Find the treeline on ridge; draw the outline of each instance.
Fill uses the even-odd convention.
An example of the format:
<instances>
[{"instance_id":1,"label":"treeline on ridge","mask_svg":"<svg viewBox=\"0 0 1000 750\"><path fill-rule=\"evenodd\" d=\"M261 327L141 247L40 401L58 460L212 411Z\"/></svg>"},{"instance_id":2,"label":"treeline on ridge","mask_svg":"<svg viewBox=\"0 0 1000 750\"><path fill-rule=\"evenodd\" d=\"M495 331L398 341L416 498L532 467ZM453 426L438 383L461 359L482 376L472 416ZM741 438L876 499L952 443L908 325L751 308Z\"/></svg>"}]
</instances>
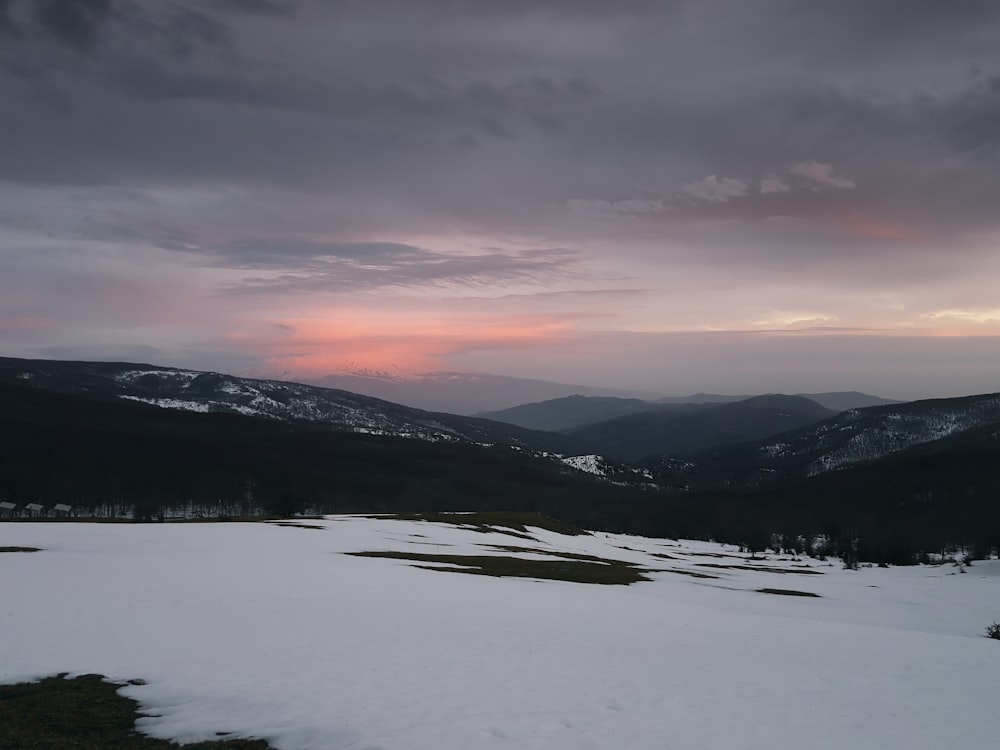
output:
<instances>
[{"instance_id":1,"label":"treeline on ridge","mask_svg":"<svg viewBox=\"0 0 1000 750\"><path fill-rule=\"evenodd\" d=\"M912 563L923 553L961 546L977 558L1000 552L1000 450L975 445L936 453L901 455L803 480L759 488L693 493L654 492L619 486L571 471L554 461L535 458L505 446L489 447L327 431L312 427L227 414L200 414L131 403L104 403L27 388L0 386L0 500L69 504L81 511L110 504L133 508L137 520L157 520L170 508L193 503L229 516L239 509L277 514L355 512L454 511L502 510L539 512L590 529L660 537L713 539L761 550L776 543L790 547L821 538L830 554L875 562Z\"/></svg>"}]
</instances>

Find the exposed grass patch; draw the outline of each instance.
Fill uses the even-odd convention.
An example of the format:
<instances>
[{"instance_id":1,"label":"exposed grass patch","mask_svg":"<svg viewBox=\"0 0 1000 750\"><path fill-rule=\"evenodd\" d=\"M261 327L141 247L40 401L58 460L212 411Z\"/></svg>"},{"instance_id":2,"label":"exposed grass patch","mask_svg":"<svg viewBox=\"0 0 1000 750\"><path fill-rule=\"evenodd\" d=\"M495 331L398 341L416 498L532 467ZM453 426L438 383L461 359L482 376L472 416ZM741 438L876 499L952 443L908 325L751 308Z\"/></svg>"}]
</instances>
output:
<instances>
[{"instance_id":1,"label":"exposed grass patch","mask_svg":"<svg viewBox=\"0 0 1000 750\"><path fill-rule=\"evenodd\" d=\"M821 598L820 595L813 593L794 590L771 588L764 588L755 590L759 593L772 594L777 595L803 597Z\"/></svg>"},{"instance_id":2,"label":"exposed grass patch","mask_svg":"<svg viewBox=\"0 0 1000 750\"><path fill-rule=\"evenodd\" d=\"M574 526L538 513L530 513L497 511L464 513L452 512L404 513L376 517L415 521L425 521L475 527L476 531L491 533L508 529L522 535L528 535L528 527L534 527L570 536L586 535L589 533Z\"/></svg>"},{"instance_id":3,"label":"exposed grass patch","mask_svg":"<svg viewBox=\"0 0 1000 750\"><path fill-rule=\"evenodd\" d=\"M701 579L719 579L721 576L696 571L680 569L657 569L651 572L658 572L673 573Z\"/></svg>"},{"instance_id":4,"label":"exposed grass patch","mask_svg":"<svg viewBox=\"0 0 1000 750\"><path fill-rule=\"evenodd\" d=\"M801 569L779 568L734 564L706 563L694 563L700 567L706 567L720 569L731 569L744 570L782 574L805 575L823 575L823 572L810 569Z\"/></svg>"},{"instance_id":5,"label":"exposed grass patch","mask_svg":"<svg viewBox=\"0 0 1000 750\"><path fill-rule=\"evenodd\" d=\"M99 675L86 675L67 680L61 675L36 682L0 686L0 750L174 750L182 747L186 750L270 750L271 746L262 740L234 739L183 745L142 735L135 730L135 720L141 717L137 702L118 694L119 685L107 682Z\"/></svg>"},{"instance_id":6,"label":"exposed grass patch","mask_svg":"<svg viewBox=\"0 0 1000 750\"><path fill-rule=\"evenodd\" d=\"M288 521L272 521L268 524L275 526L301 528L319 530L326 530L325 526Z\"/></svg>"},{"instance_id":7,"label":"exposed grass patch","mask_svg":"<svg viewBox=\"0 0 1000 750\"><path fill-rule=\"evenodd\" d=\"M986 635L988 638L1000 640L1000 622L995 622L986 628Z\"/></svg>"},{"instance_id":8,"label":"exposed grass patch","mask_svg":"<svg viewBox=\"0 0 1000 750\"><path fill-rule=\"evenodd\" d=\"M393 551L366 551L362 552L345 553L354 556L397 559L420 563L434 563L463 567L436 567L432 565L419 566L430 570L465 573L498 577L520 577L597 584L618 584L623 585L650 580L633 564L618 560L582 559L537 560L503 556L451 555Z\"/></svg>"},{"instance_id":9,"label":"exposed grass patch","mask_svg":"<svg viewBox=\"0 0 1000 750\"><path fill-rule=\"evenodd\" d=\"M692 557L701 557L724 558L732 558L739 557L739 555L722 553L706 552L686 551L685 554Z\"/></svg>"},{"instance_id":10,"label":"exposed grass patch","mask_svg":"<svg viewBox=\"0 0 1000 750\"><path fill-rule=\"evenodd\" d=\"M297 523L302 519L322 520L323 516L317 515L312 516L284 515L231 515L209 516L189 518L165 519L165 523L253 523L262 522L266 523L279 522Z\"/></svg>"},{"instance_id":11,"label":"exposed grass patch","mask_svg":"<svg viewBox=\"0 0 1000 750\"><path fill-rule=\"evenodd\" d=\"M491 549L519 553L539 554L566 559L606 563L630 564L624 562L581 553L566 552L525 547L502 545L485 545Z\"/></svg>"},{"instance_id":12,"label":"exposed grass patch","mask_svg":"<svg viewBox=\"0 0 1000 750\"><path fill-rule=\"evenodd\" d=\"M14 546L6 546L4 547L0 547L0 553L28 553L41 551L41 548Z\"/></svg>"}]
</instances>

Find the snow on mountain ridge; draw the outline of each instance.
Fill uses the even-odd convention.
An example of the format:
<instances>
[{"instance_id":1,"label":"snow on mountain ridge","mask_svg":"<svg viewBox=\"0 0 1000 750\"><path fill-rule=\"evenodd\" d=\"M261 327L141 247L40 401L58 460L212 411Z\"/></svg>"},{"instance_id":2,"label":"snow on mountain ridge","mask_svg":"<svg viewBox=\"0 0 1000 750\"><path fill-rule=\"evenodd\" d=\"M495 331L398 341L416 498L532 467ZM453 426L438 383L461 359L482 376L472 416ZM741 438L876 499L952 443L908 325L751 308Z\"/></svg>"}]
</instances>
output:
<instances>
[{"instance_id":1,"label":"snow on mountain ridge","mask_svg":"<svg viewBox=\"0 0 1000 750\"><path fill-rule=\"evenodd\" d=\"M374 410L354 401L351 394L281 381L252 381L216 373L202 373L178 370L131 370L116 374L113 379L122 384L140 387L145 390L167 391L170 395L158 396L120 394L121 398L148 403L162 407L202 412L234 412L249 416L317 422L331 422L353 431L439 441L452 441L462 439L457 430L433 419L417 421Z\"/></svg>"},{"instance_id":2,"label":"snow on mountain ridge","mask_svg":"<svg viewBox=\"0 0 1000 750\"><path fill-rule=\"evenodd\" d=\"M606 457L596 454L586 454L559 458L562 463L579 471L601 477L622 485L633 484L638 481L647 485L653 481L653 473L648 469L610 463ZM622 478L626 478L630 481L622 482Z\"/></svg>"},{"instance_id":3,"label":"snow on mountain ridge","mask_svg":"<svg viewBox=\"0 0 1000 750\"><path fill-rule=\"evenodd\" d=\"M1000 421L1000 394L970 399L918 402L898 408L852 409L835 418L806 431L795 440L786 439L759 447L761 455L768 458L819 453L805 468L806 475L811 476L860 462L873 460L995 421Z\"/></svg>"}]
</instances>

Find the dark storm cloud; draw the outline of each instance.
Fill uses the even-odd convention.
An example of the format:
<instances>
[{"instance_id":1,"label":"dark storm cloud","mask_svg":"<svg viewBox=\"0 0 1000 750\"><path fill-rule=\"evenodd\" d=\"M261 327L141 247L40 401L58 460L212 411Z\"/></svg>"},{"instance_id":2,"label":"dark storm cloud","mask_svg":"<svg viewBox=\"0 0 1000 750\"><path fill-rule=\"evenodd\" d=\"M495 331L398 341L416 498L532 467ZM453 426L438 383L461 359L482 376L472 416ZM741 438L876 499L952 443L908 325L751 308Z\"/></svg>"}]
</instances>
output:
<instances>
[{"instance_id":1,"label":"dark storm cloud","mask_svg":"<svg viewBox=\"0 0 1000 750\"><path fill-rule=\"evenodd\" d=\"M90 50L94 45L100 28L112 11L112 0L35 0L35 18L48 33L82 50Z\"/></svg>"},{"instance_id":2,"label":"dark storm cloud","mask_svg":"<svg viewBox=\"0 0 1000 750\"><path fill-rule=\"evenodd\" d=\"M0 179L61 183L272 184L364 203L376 197L394 205L390 215L432 214L500 229L506 224L552 228L552 208L572 200L669 201L714 175L722 198L741 181L752 198L764 179L778 192L795 163L827 163L858 186L855 192L809 200L793 189L782 206L789 211L883 211L896 221L969 228L991 226L995 216L988 197L1000 190L1000 128L999 4L985 1L948 5L929 2L806 4L784 0L751 4L735 2L297 2L238 0L214 3L89 0L78 4L5 0L0 5L19 36L6 60L21 76L0 76L0 96L11 105L0 112ZM733 195L711 207L686 206L686 218L767 218L771 205ZM87 66L52 52L54 42L88 55Z\"/></svg>"},{"instance_id":3,"label":"dark storm cloud","mask_svg":"<svg viewBox=\"0 0 1000 750\"><path fill-rule=\"evenodd\" d=\"M0 34L12 32L14 29L12 20L10 14L10 7L12 0L0 0Z\"/></svg>"},{"instance_id":4,"label":"dark storm cloud","mask_svg":"<svg viewBox=\"0 0 1000 750\"><path fill-rule=\"evenodd\" d=\"M218 0L218 4L225 8L248 13L278 16L291 16L295 14L295 7L296 3L292 0Z\"/></svg>"},{"instance_id":5,"label":"dark storm cloud","mask_svg":"<svg viewBox=\"0 0 1000 750\"><path fill-rule=\"evenodd\" d=\"M65 98L70 102L107 87L117 67L128 64L130 59L158 58L166 60L188 57L200 48L224 46L228 41L228 27L222 14L202 11L200 4L181 0L167 0L155 3L138 0L6 0L7 28L12 31L12 43L0 47L0 75L4 70L35 87L51 88L57 83L66 89Z\"/></svg>"}]
</instances>

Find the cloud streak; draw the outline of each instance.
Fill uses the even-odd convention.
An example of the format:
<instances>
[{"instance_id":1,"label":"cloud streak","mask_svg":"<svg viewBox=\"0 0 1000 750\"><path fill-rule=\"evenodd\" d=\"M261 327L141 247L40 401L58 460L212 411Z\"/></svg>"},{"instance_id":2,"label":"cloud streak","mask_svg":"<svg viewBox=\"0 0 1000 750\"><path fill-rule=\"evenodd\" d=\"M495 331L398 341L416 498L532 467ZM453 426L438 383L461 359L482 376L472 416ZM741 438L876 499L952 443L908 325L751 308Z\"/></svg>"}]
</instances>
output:
<instances>
[{"instance_id":1,"label":"cloud streak","mask_svg":"<svg viewBox=\"0 0 1000 750\"><path fill-rule=\"evenodd\" d=\"M253 239L232 242L220 248L216 255L216 262L230 268L263 270L277 269L275 273L246 277L231 289L241 293L343 292L391 288L501 287L517 284L539 284L553 278L564 279L577 272L579 265L577 253L566 249L536 249L512 251L490 249L476 253L444 253L400 243L361 242L357 243L326 243L306 241Z\"/></svg>"}]
</instances>

